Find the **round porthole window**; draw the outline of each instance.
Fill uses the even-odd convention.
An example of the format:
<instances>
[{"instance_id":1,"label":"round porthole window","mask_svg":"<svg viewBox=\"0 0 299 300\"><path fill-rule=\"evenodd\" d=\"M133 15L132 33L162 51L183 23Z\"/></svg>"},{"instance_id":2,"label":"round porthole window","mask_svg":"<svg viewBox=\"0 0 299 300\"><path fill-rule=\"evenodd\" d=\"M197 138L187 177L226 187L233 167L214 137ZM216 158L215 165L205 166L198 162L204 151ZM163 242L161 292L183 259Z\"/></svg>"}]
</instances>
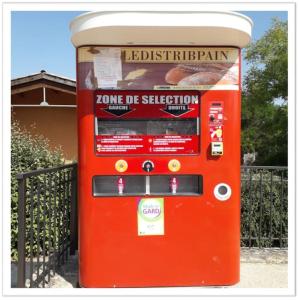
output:
<instances>
[{"instance_id":1,"label":"round porthole window","mask_svg":"<svg viewBox=\"0 0 299 300\"><path fill-rule=\"evenodd\" d=\"M229 199L231 195L232 192L230 186L225 183L219 183L221 184L217 184L214 189L214 194L217 199L221 201L224 201Z\"/></svg>"}]
</instances>

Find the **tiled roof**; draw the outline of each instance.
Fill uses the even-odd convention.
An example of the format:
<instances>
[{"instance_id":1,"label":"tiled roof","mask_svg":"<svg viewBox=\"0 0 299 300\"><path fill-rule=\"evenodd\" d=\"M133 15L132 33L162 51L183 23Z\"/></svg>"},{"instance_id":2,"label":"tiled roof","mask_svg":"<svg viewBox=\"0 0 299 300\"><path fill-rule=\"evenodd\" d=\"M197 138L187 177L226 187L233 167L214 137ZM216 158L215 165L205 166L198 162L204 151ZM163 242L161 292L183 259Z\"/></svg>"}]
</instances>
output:
<instances>
[{"instance_id":1,"label":"tiled roof","mask_svg":"<svg viewBox=\"0 0 299 300\"><path fill-rule=\"evenodd\" d=\"M16 78L11 80L11 86L14 87L19 86L17 85L22 85L30 83L36 81L44 80L56 83L65 85L69 87L76 87L76 81L71 79L56 75L45 72L47 71L42 70L41 72L23 77Z\"/></svg>"}]
</instances>

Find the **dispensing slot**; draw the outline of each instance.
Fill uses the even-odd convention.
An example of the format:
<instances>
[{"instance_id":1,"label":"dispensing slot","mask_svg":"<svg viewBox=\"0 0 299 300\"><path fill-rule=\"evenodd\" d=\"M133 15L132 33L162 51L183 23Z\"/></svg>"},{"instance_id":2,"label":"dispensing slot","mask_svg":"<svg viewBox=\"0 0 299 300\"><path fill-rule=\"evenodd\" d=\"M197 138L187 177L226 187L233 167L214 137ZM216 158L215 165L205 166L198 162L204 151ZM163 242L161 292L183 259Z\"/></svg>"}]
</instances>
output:
<instances>
[{"instance_id":1,"label":"dispensing slot","mask_svg":"<svg viewBox=\"0 0 299 300\"><path fill-rule=\"evenodd\" d=\"M123 187L120 194L120 179L119 181L120 176L94 176L93 179L93 196L113 196L120 195L124 196L129 195L145 195L146 190L145 187L145 176L121 176L123 180Z\"/></svg>"},{"instance_id":2,"label":"dispensing slot","mask_svg":"<svg viewBox=\"0 0 299 300\"><path fill-rule=\"evenodd\" d=\"M118 196L149 195L160 195L171 196L182 195L189 196L187 195L197 196L203 194L203 179L201 175L136 175L123 175L119 176L97 176L93 177L93 196Z\"/></svg>"},{"instance_id":3,"label":"dispensing slot","mask_svg":"<svg viewBox=\"0 0 299 300\"><path fill-rule=\"evenodd\" d=\"M203 193L202 175L156 175L151 177L150 188L151 194L160 195L199 195ZM175 191L173 186L174 182L175 177L175 186L176 184Z\"/></svg>"}]
</instances>

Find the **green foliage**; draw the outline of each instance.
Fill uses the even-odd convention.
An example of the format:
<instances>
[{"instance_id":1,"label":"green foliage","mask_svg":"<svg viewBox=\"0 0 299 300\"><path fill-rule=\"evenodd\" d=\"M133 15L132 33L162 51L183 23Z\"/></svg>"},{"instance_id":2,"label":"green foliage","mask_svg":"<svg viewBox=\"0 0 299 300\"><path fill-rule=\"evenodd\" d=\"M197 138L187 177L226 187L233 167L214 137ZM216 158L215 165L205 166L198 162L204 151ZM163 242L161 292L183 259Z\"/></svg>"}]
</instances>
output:
<instances>
[{"instance_id":1,"label":"green foliage","mask_svg":"<svg viewBox=\"0 0 299 300\"><path fill-rule=\"evenodd\" d=\"M264 170L250 170L252 171L247 171L242 174L242 182L241 197L242 201L241 212L241 231L243 239L242 238L241 246L264 247L280 247L280 237L287 238L288 228L288 217L287 176L286 171L272 171L272 177L270 171ZM282 240L282 247L287 247L287 240ZM252 240L249 242L250 236Z\"/></svg>"},{"instance_id":2,"label":"green foliage","mask_svg":"<svg viewBox=\"0 0 299 300\"><path fill-rule=\"evenodd\" d=\"M25 247L26 257L35 257L39 255L48 255L54 252L61 253L66 245L69 241L70 233L70 213L71 191L71 177L72 167L66 167L64 169L29 177L26 182L27 191L26 198L26 227Z\"/></svg>"},{"instance_id":3,"label":"green foliage","mask_svg":"<svg viewBox=\"0 0 299 300\"><path fill-rule=\"evenodd\" d=\"M287 117L288 81L287 30L287 22L282 22L274 18L271 28L266 32L264 36L257 41L252 43L246 50L245 55L249 68L243 82L242 109L242 153L248 153L257 152L257 156L256 165L287 165Z\"/></svg>"},{"instance_id":4,"label":"green foliage","mask_svg":"<svg viewBox=\"0 0 299 300\"><path fill-rule=\"evenodd\" d=\"M287 92L288 84L288 55L287 22L283 22L273 18L271 28L257 41L250 44L246 50L245 57L249 65L249 71L244 81L245 90L250 94L259 95L259 101L273 103L274 99L281 98L287 101L288 91Z\"/></svg>"},{"instance_id":5,"label":"green foliage","mask_svg":"<svg viewBox=\"0 0 299 300\"><path fill-rule=\"evenodd\" d=\"M62 153L59 149L54 150L50 150L49 145L49 141L42 136L32 135L26 130L22 128L18 122L14 120L12 123L11 136L11 255L12 259L17 259L17 252L18 216L17 214L18 210L18 183L16 177L17 174L29 171L61 165L63 164ZM27 214L27 218L29 218L29 211ZM37 202L36 198L32 201Z\"/></svg>"}]
</instances>

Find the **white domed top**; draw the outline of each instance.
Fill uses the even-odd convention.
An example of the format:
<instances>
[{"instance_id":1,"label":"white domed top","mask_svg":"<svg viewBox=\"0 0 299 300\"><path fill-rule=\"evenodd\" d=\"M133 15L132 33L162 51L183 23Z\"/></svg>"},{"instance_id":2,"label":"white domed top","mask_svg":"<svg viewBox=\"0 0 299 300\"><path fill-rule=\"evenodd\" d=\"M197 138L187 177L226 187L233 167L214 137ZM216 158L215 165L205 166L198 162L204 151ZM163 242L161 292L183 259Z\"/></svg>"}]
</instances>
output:
<instances>
[{"instance_id":1,"label":"white domed top","mask_svg":"<svg viewBox=\"0 0 299 300\"><path fill-rule=\"evenodd\" d=\"M71 22L70 27L72 34L71 40L75 47L86 45L173 45L222 46L244 47L250 42L253 23L250 18L238 13L230 12L207 12L203 11L197 12L147 12L93 12L83 14L77 17Z\"/></svg>"}]
</instances>

